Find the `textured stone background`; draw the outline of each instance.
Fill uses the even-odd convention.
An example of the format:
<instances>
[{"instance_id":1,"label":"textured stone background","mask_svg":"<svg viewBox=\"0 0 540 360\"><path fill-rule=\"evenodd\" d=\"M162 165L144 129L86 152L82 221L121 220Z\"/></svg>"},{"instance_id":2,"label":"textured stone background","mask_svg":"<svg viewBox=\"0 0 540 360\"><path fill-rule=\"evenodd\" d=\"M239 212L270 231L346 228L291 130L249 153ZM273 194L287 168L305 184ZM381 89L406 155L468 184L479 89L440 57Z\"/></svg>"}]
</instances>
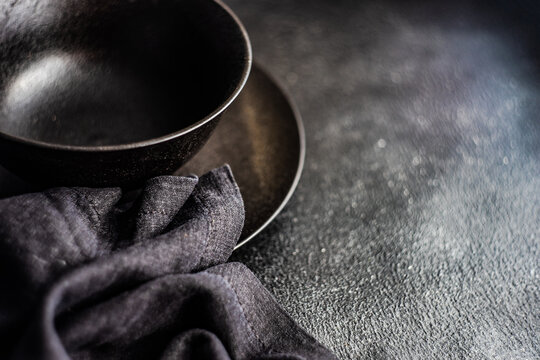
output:
<instances>
[{"instance_id":1,"label":"textured stone background","mask_svg":"<svg viewBox=\"0 0 540 360\"><path fill-rule=\"evenodd\" d=\"M319 1L227 0L245 24L251 36L256 59L282 81L295 98L304 117L307 139L306 166L298 190L286 209L269 228L234 256L248 265L301 325L343 359L408 358L540 359L540 80L539 33L531 1L494 8L464 3L405 2L341 0Z\"/></svg>"}]
</instances>

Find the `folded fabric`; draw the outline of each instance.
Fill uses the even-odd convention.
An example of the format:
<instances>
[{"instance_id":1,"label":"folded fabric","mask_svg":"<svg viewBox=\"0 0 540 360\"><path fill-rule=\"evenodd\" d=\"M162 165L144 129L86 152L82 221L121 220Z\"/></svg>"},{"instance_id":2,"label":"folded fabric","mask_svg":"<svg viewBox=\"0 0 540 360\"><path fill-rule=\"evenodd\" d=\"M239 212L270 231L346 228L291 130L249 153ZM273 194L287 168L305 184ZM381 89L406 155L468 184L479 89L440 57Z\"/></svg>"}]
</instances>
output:
<instances>
[{"instance_id":1,"label":"folded fabric","mask_svg":"<svg viewBox=\"0 0 540 360\"><path fill-rule=\"evenodd\" d=\"M229 168L224 166L200 178L167 176L150 179L141 192L125 194L120 189L60 188L0 200L0 339L0 359L12 359L335 359L332 354L296 325L250 271L240 263L226 263L241 233L244 216L242 199Z\"/></svg>"}]
</instances>

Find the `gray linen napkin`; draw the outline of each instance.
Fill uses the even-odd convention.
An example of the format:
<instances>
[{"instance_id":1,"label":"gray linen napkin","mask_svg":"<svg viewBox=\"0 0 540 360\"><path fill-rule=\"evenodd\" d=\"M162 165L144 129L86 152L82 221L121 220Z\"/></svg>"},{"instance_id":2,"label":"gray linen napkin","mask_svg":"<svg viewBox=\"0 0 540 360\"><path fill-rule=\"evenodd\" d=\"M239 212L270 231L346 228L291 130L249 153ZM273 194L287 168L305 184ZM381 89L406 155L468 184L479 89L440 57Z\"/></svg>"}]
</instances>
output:
<instances>
[{"instance_id":1,"label":"gray linen napkin","mask_svg":"<svg viewBox=\"0 0 540 360\"><path fill-rule=\"evenodd\" d=\"M200 178L168 176L151 179L130 202L120 189L60 188L0 200L0 336L4 344L0 349L0 358L27 359L334 359L333 355L297 326L250 271L240 263L226 263L241 233L244 217L243 203L238 188L228 167L222 167Z\"/></svg>"}]
</instances>

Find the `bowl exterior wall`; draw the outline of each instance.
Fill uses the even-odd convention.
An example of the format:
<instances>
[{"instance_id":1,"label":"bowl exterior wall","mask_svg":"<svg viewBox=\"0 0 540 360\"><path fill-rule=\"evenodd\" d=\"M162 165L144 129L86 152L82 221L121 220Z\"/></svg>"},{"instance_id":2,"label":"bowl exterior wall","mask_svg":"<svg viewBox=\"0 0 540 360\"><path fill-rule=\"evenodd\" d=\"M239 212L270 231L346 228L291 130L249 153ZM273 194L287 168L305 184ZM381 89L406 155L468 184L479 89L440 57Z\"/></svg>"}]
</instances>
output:
<instances>
[{"instance_id":1,"label":"bowl exterior wall","mask_svg":"<svg viewBox=\"0 0 540 360\"><path fill-rule=\"evenodd\" d=\"M115 186L136 187L151 177L171 174L189 160L204 144L219 121L220 115L213 119L185 134L152 145L111 151L100 151L70 150L40 147L29 143L18 142L0 133L0 164L29 182L49 186L83 186L92 187Z\"/></svg>"}]
</instances>

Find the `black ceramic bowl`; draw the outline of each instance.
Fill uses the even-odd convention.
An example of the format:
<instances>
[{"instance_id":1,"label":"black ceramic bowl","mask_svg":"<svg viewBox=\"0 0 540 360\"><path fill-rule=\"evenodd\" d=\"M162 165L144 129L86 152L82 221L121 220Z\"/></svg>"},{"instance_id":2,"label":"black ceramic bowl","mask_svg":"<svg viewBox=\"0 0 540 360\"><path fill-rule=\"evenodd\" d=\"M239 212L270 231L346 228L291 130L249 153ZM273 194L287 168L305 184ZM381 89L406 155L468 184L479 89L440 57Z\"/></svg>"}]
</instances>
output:
<instances>
[{"instance_id":1,"label":"black ceramic bowl","mask_svg":"<svg viewBox=\"0 0 540 360\"><path fill-rule=\"evenodd\" d=\"M0 8L0 163L14 173L35 183L51 185L79 185L90 186L135 185L152 176L171 173L187 161L205 142L222 114L240 92L248 77L252 59L249 40L243 27L233 13L219 1L209 0L21 0L1 2Z\"/></svg>"}]
</instances>

